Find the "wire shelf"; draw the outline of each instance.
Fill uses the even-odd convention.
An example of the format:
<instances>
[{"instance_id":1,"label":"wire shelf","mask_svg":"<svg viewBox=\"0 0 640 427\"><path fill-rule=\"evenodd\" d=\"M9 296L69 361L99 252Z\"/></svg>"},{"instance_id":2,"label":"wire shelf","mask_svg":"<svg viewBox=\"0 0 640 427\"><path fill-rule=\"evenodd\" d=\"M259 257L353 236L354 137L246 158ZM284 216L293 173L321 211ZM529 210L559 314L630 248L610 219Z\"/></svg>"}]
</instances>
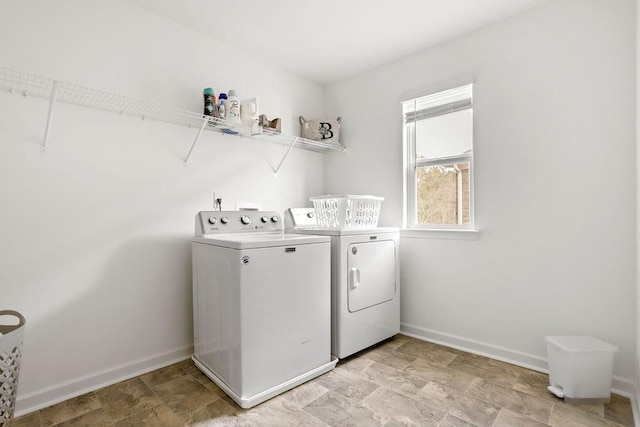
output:
<instances>
[{"instance_id":1,"label":"wire shelf","mask_svg":"<svg viewBox=\"0 0 640 427\"><path fill-rule=\"evenodd\" d=\"M107 92L78 85L5 68L0 68L0 79L3 83L3 88L13 93L20 93L24 96L35 96L50 99L51 101L44 146L46 147L52 114L53 106L57 101L114 113L186 126L201 128L185 160L186 163L200 134L204 130L259 139L277 144L294 146L304 149L317 152L337 151L344 153L345 149L340 144L326 143L283 134L256 126L246 126L233 124L217 118L205 116L199 113Z\"/></svg>"}]
</instances>

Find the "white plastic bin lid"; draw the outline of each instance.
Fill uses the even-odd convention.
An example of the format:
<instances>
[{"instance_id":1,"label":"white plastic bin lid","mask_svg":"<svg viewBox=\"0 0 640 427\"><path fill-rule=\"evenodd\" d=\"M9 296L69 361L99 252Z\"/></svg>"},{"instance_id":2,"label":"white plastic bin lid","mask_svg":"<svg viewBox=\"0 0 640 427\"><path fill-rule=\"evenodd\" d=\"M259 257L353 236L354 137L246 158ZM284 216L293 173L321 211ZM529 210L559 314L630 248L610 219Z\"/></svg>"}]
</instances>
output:
<instances>
[{"instance_id":1,"label":"white plastic bin lid","mask_svg":"<svg viewBox=\"0 0 640 427\"><path fill-rule=\"evenodd\" d=\"M548 336L544 338L549 342L566 351L575 352L609 352L618 353L619 351L618 347L612 345L591 336Z\"/></svg>"}]
</instances>

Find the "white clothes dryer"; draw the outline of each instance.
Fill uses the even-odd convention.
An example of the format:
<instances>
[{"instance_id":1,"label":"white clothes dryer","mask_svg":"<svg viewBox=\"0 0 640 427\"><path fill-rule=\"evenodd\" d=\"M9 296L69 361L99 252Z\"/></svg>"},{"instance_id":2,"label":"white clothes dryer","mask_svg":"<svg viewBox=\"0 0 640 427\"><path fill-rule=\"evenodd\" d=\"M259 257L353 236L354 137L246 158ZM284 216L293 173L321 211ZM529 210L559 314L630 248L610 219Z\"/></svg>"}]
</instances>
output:
<instances>
[{"instance_id":1,"label":"white clothes dryer","mask_svg":"<svg viewBox=\"0 0 640 427\"><path fill-rule=\"evenodd\" d=\"M283 233L281 217L276 212L244 211L207 211L196 214L196 235L192 242L194 327L194 363L242 408L250 408L272 397L333 369L338 361L331 356L330 317L330 237Z\"/></svg>"},{"instance_id":2,"label":"white clothes dryer","mask_svg":"<svg viewBox=\"0 0 640 427\"><path fill-rule=\"evenodd\" d=\"M285 213L285 228L291 232L327 236L331 238L331 342L332 354L341 359L395 335L400 331L400 294L398 249L399 245L399 228L381 227L358 229L325 229L317 226L313 208L290 208Z\"/></svg>"}]
</instances>

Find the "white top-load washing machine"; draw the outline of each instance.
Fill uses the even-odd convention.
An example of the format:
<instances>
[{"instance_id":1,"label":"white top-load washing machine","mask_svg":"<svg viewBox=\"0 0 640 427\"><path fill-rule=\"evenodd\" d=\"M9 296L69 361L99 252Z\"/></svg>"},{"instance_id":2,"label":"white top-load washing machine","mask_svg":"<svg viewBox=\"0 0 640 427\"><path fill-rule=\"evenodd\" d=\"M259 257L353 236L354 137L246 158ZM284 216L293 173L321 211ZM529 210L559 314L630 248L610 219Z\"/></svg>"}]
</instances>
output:
<instances>
[{"instance_id":1,"label":"white top-load washing machine","mask_svg":"<svg viewBox=\"0 0 640 427\"><path fill-rule=\"evenodd\" d=\"M337 359L331 356L330 317L330 238L300 234L284 234L280 216L274 212L250 211L209 211L197 213L195 220L195 237L192 242L195 364L242 408L249 408L336 367Z\"/></svg>"},{"instance_id":2,"label":"white top-load washing machine","mask_svg":"<svg viewBox=\"0 0 640 427\"><path fill-rule=\"evenodd\" d=\"M400 331L400 294L398 249L399 243L399 229L391 227L358 228L344 229L317 227L314 208L290 208L285 213L285 226L288 231L307 234L329 236L331 240L332 314L332 354L341 359L395 335Z\"/></svg>"}]
</instances>

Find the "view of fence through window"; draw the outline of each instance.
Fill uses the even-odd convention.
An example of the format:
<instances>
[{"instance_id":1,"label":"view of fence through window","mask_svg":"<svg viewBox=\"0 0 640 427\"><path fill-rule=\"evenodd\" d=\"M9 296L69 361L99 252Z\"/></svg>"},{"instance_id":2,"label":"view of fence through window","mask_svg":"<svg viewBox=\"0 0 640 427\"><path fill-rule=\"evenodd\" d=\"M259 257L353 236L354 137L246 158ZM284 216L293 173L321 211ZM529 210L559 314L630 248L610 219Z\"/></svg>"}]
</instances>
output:
<instances>
[{"instance_id":1,"label":"view of fence through window","mask_svg":"<svg viewBox=\"0 0 640 427\"><path fill-rule=\"evenodd\" d=\"M420 226L427 225L453 225L464 226L472 223L472 137L473 131L471 85L467 85L404 102L405 130L410 158L408 162L408 218L410 225Z\"/></svg>"},{"instance_id":2,"label":"view of fence through window","mask_svg":"<svg viewBox=\"0 0 640 427\"><path fill-rule=\"evenodd\" d=\"M470 216L470 167L469 162L420 167L416 168L417 204L417 224L469 224Z\"/></svg>"}]
</instances>

